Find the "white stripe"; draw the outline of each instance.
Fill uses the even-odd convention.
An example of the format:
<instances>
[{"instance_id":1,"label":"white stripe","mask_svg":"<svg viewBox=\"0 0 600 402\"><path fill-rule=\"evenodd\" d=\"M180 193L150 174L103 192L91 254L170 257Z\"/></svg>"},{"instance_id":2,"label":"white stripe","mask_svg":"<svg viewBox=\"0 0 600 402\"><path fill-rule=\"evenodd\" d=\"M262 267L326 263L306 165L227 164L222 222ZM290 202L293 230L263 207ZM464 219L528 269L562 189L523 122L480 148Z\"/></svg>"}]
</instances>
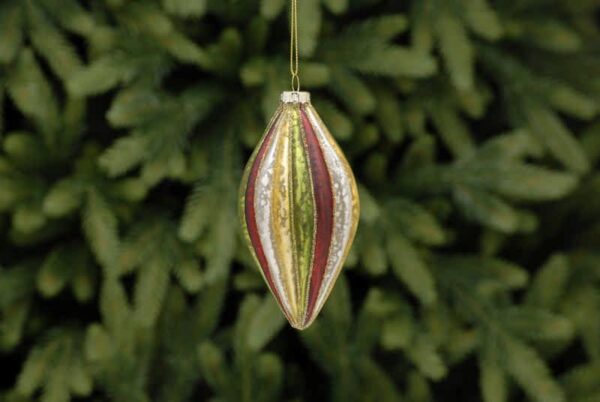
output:
<instances>
[{"instance_id":1,"label":"white stripe","mask_svg":"<svg viewBox=\"0 0 600 402\"><path fill-rule=\"evenodd\" d=\"M320 144L331 179L334 202L334 218L331 244L326 267L321 287L319 291L317 302L313 313L313 317L320 311L330 290L343 264L343 259L347 244L350 240L353 225L352 218L354 201L352 195L352 177L348 176L345 162L339 158L332 144L333 139L312 107L306 107L306 112Z\"/></svg>"},{"instance_id":2,"label":"white stripe","mask_svg":"<svg viewBox=\"0 0 600 402\"><path fill-rule=\"evenodd\" d=\"M277 133L283 120L283 115L273 130L272 138L264 157L256 177L255 193L254 202L256 220L259 236L265 255L270 273L282 304L288 315L292 316L292 311L284 287L280 268L275 257L275 253L271 239L271 228L270 224L271 214L271 196L273 188L273 176L275 160L275 155L277 147Z\"/></svg>"}]
</instances>

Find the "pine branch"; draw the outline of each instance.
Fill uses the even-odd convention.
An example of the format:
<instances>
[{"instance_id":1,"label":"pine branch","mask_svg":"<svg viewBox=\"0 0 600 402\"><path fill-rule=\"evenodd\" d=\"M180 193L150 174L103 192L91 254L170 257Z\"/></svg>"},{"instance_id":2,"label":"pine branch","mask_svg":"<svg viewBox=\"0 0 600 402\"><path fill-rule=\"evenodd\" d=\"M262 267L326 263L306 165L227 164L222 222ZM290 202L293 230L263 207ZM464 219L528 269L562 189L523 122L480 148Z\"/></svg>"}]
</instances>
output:
<instances>
[{"instance_id":1,"label":"pine branch","mask_svg":"<svg viewBox=\"0 0 600 402\"><path fill-rule=\"evenodd\" d=\"M77 73L82 66L82 64L77 54L63 34L54 26L50 23L45 15L36 7L31 4L27 7L29 20L31 24L31 39L34 47L47 61L55 74L65 81L73 75Z\"/></svg>"},{"instance_id":2,"label":"pine branch","mask_svg":"<svg viewBox=\"0 0 600 402\"><path fill-rule=\"evenodd\" d=\"M0 8L0 35L3 39L0 43L0 64L8 64L14 60L18 53L23 43L23 31L22 26L23 14L22 9L15 0L4 3Z\"/></svg>"},{"instance_id":3,"label":"pine branch","mask_svg":"<svg viewBox=\"0 0 600 402\"><path fill-rule=\"evenodd\" d=\"M87 204L83 212L83 229L94 254L97 260L105 270L106 275L110 276L116 274L116 265L119 247L118 224L116 217L110 207L102 196L96 189L90 189L87 195Z\"/></svg>"}]
</instances>

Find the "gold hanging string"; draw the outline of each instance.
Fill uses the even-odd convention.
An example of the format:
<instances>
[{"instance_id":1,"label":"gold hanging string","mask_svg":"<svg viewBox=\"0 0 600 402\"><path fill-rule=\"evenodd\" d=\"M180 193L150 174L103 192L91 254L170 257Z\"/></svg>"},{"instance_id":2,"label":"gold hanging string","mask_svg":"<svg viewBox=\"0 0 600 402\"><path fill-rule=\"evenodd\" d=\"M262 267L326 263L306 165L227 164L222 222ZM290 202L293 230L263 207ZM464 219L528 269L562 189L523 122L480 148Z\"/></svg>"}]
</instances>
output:
<instances>
[{"instance_id":1,"label":"gold hanging string","mask_svg":"<svg viewBox=\"0 0 600 402\"><path fill-rule=\"evenodd\" d=\"M300 91L299 62L298 32L298 23L297 4L297 0L291 0L290 25L290 63L291 81L292 91Z\"/></svg>"}]
</instances>

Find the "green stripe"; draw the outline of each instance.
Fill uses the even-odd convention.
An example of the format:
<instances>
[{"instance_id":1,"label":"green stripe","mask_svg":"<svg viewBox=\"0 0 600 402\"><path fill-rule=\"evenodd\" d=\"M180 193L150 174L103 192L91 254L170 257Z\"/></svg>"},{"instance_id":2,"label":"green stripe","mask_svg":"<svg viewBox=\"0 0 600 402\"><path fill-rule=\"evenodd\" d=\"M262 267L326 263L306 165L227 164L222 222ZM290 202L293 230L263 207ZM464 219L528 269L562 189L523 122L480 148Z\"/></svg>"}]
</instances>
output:
<instances>
[{"instance_id":1,"label":"green stripe","mask_svg":"<svg viewBox=\"0 0 600 402\"><path fill-rule=\"evenodd\" d=\"M293 105L290 113L292 122L291 131L291 162L292 197L293 235L298 283L298 301L300 306L306 306L309 279L311 270L315 223L315 210L313 189L309 163L300 113L299 105Z\"/></svg>"}]
</instances>

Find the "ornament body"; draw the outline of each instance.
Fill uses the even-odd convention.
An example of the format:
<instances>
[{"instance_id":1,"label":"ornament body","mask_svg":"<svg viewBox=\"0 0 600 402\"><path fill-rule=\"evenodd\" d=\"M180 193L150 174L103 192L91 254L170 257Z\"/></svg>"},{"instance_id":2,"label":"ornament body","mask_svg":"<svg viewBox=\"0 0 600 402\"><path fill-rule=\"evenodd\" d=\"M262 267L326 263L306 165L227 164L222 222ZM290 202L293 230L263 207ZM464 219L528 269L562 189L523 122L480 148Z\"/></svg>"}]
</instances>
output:
<instances>
[{"instance_id":1,"label":"ornament body","mask_svg":"<svg viewBox=\"0 0 600 402\"><path fill-rule=\"evenodd\" d=\"M319 313L331 291L347 256L356 232L359 216L359 199L355 180L349 163L310 102L310 95L305 92L283 92L280 105L246 167L240 190L240 213L244 234L253 256L266 282L290 324L299 330L309 326Z\"/></svg>"}]
</instances>

